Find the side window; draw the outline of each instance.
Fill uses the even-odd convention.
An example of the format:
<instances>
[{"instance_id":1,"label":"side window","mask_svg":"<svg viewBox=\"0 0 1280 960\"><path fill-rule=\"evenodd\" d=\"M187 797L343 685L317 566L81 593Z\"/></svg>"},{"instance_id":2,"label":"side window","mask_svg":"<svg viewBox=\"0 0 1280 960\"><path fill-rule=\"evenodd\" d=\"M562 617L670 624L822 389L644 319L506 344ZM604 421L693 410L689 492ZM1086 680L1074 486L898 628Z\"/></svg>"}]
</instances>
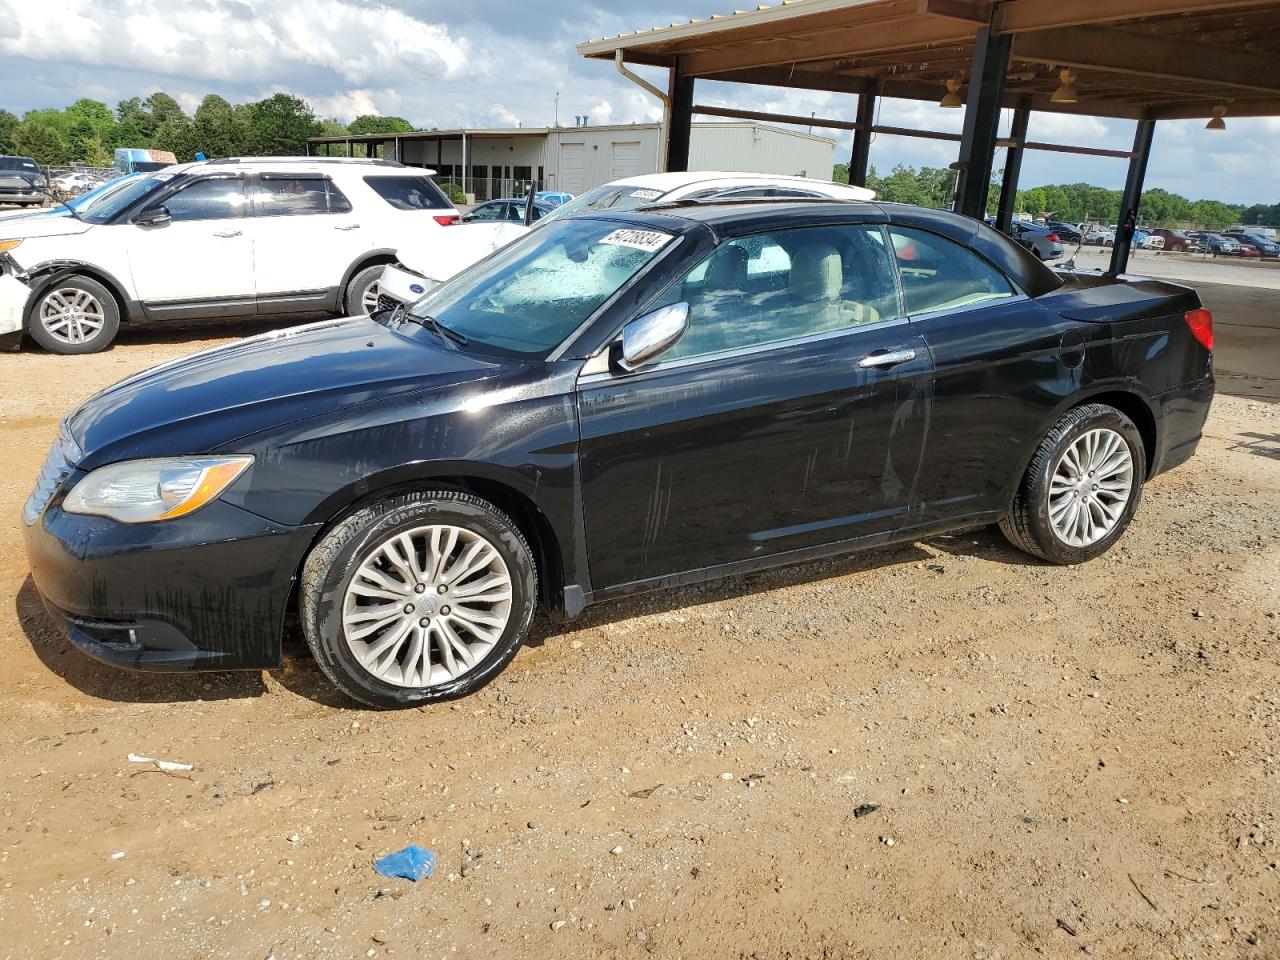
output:
<instances>
[{"instance_id":1,"label":"side window","mask_svg":"<svg viewBox=\"0 0 1280 960\"><path fill-rule=\"evenodd\" d=\"M364 177L364 182L385 201L395 209L404 211L438 209L452 209L452 204L428 176L392 176L378 175Z\"/></svg>"},{"instance_id":2,"label":"side window","mask_svg":"<svg viewBox=\"0 0 1280 960\"><path fill-rule=\"evenodd\" d=\"M264 177L259 180L255 205L255 216L263 217L324 214L329 213L349 212L351 208L345 197L329 181L320 178Z\"/></svg>"},{"instance_id":3,"label":"side window","mask_svg":"<svg viewBox=\"0 0 1280 960\"><path fill-rule=\"evenodd\" d=\"M900 317L893 264L883 229L878 225L848 225L779 231L735 239L724 243L666 292L658 305L687 301L691 310L689 330L663 359L694 357L847 329Z\"/></svg>"},{"instance_id":4,"label":"side window","mask_svg":"<svg viewBox=\"0 0 1280 960\"><path fill-rule=\"evenodd\" d=\"M172 195L163 202L174 222L239 218L245 215L245 193L243 180L239 178L212 178L198 181Z\"/></svg>"},{"instance_id":5,"label":"side window","mask_svg":"<svg viewBox=\"0 0 1280 960\"><path fill-rule=\"evenodd\" d=\"M498 220L502 218L503 209L505 205L500 203L490 203L480 205L471 211L471 219L475 221L491 221Z\"/></svg>"},{"instance_id":6,"label":"side window","mask_svg":"<svg viewBox=\"0 0 1280 960\"><path fill-rule=\"evenodd\" d=\"M905 305L908 314L918 314L932 311L970 306L1013 296L1015 291L1002 273L966 247L931 233L905 228L891 227L890 233L899 268Z\"/></svg>"}]
</instances>

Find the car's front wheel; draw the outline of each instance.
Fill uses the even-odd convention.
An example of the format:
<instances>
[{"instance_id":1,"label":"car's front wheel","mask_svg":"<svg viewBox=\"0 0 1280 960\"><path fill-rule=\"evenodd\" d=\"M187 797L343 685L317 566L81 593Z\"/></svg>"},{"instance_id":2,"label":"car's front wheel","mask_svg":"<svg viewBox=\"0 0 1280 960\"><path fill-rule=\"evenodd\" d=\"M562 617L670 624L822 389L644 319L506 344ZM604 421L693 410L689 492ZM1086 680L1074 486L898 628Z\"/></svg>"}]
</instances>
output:
<instances>
[{"instance_id":1,"label":"car's front wheel","mask_svg":"<svg viewBox=\"0 0 1280 960\"><path fill-rule=\"evenodd\" d=\"M304 634L318 664L331 681L354 700L380 708L410 707L464 695L484 685L508 664L525 638L537 600L536 566L528 542L512 520L487 501L461 490L438 489L400 494L361 509L336 526L314 547L303 568L299 608Z\"/></svg>"},{"instance_id":2,"label":"car's front wheel","mask_svg":"<svg viewBox=\"0 0 1280 960\"><path fill-rule=\"evenodd\" d=\"M1025 472L1009 514L1000 524L1001 530L1014 546L1045 560L1061 564L1077 564L1101 555L1122 537L1138 505L1145 476L1145 452L1140 432L1130 418L1112 406L1090 403L1069 410L1046 434Z\"/></svg>"},{"instance_id":3,"label":"car's front wheel","mask_svg":"<svg viewBox=\"0 0 1280 960\"><path fill-rule=\"evenodd\" d=\"M52 284L38 296L28 309L27 328L32 339L49 351L61 354L86 354L104 350L114 340L119 328L120 318L119 307L113 295L104 285L89 277L72 276Z\"/></svg>"},{"instance_id":4,"label":"car's front wheel","mask_svg":"<svg viewBox=\"0 0 1280 960\"><path fill-rule=\"evenodd\" d=\"M376 310L380 293L380 280L384 267L380 264L362 269L349 281L344 300L344 308L346 316L358 316L371 314Z\"/></svg>"}]
</instances>

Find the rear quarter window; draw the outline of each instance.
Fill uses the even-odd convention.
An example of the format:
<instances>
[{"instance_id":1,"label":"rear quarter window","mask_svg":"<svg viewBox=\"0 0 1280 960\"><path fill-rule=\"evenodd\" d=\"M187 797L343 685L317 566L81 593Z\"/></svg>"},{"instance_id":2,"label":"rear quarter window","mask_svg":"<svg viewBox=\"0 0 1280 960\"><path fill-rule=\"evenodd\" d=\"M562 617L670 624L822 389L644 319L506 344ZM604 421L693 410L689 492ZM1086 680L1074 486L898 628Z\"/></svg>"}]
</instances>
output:
<instances>
[{"instance_id":1,"label":"rear quarter window","mask_svg":"<svg viewBox=\"0 0 1280 960\"><path fill-rule=\"evenodd\" d=\"M453 209L451 203L428 176L366 176L363 181L386 202L395 209L409 211L416 210Z\"/></svg>"}]
</instances>

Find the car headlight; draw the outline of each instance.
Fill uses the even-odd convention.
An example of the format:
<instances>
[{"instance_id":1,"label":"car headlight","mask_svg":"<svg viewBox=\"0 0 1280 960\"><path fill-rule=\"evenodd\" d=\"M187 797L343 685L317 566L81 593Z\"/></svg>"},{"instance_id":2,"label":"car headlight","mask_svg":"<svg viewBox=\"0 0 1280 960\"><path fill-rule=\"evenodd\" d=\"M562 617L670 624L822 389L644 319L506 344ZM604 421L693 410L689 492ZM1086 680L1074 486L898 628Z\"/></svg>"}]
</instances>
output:
<instances>
[{"instance_id":1,"label":"car headlight","mask_svg":"<svg viewBox=\"0 0 1280 960\"><path fill-rule=\"evenodd\" d=\"M62 507L66 512L104 516L124 523L143 523L169 519L192 513L217 497L253 463L253 456L230 456L135 460L109 465L93 471L77 483L64 500Z\"/></svg>"},{"instance_id":2,"label":"car headlight","mask_svg":"<svg viewBox=\"0 0 1280 960\"><path fill-rule=\"evenodd\" d=\"M33 186L37 188L44 188L47 184L46 178L43 176L37 176L33 181Z\"/></svg>"},{"instance_id":3,"label":"car headlight","mask_svg":"<svg viewBox=\"0 0 1280 960\"><path fill-rule=\"evenodd\" d=\"M23 242L20 238L15 240L0 240L0 253L6 252L17 248Z\"/></svg>"}]
</instances>

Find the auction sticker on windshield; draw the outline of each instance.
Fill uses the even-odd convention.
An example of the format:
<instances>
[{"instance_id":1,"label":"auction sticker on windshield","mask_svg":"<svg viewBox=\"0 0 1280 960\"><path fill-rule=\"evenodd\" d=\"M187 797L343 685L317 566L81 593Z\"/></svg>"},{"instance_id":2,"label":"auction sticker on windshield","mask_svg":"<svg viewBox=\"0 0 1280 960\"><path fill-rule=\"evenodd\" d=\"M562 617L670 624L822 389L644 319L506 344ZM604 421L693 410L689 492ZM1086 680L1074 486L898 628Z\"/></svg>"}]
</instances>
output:
<instances>
[{"instance_id":1,"label":"auction sticker on windshield","mask_svg":"<svg viewBox=\"0 0 1280 960\"><path fill-rule=\"evenodd\" d=\"M654 252L659 250L674 237L661 232L632 229L618 229L603 237L599 242L605 244L623 246L649 252Z\"/></svg>"}]
</instances>

